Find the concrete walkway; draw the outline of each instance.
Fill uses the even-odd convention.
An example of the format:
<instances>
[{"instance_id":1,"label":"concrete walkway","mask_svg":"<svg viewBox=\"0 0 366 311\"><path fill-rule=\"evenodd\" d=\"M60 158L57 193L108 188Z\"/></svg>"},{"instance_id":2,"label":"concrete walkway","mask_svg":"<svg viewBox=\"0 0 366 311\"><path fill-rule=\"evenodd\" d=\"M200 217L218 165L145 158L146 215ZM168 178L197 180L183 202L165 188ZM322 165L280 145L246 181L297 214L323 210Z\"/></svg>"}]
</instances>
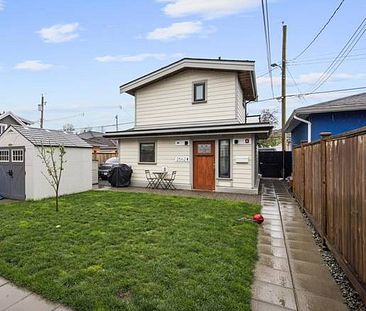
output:
<instances>
[{"instance_id":1,"label":"concrete walkway","mask_svg":"<svg viewBox=\"0 0 366 311\"><path fill-rule=\"evenodd\" d=\"M26 290L20 288L15 286L6 280L0 277L0 311L64 311L70 311L72 310L58 304L55 304L45 300L39 296Z\"/></svg>"},{"instance_id":2,"label":"concrete walkway","mask_svg":"<svg viewBox=\"0 0 366 311\"><path fill-rule=\"evenodd\" d=\"M262 197L262 213L265 219L259 234L258 246L259 260L256 267L255 280L252 289L252 311L301 310L322 311L327 310L338 311L349 310L343 302L340 290L323 261L318 247L315 243L311 232L305 223L297 203L290 195L282 182L274 180L265 180Z\"/></svg>"}]
</instances>

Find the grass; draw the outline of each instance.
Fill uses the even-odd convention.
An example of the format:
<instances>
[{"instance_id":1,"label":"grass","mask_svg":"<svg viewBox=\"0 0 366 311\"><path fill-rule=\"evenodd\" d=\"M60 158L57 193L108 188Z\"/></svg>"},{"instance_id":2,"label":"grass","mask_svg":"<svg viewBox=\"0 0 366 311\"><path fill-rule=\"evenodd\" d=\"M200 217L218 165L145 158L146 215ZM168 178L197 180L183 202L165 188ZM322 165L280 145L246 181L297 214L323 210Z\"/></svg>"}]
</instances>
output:
<instances>
[{"instance_id":1,"label":"grass","mask_svg":"<svg viewBox=\"0 0 366 311\"><path fill-rule=\"evenodd\" d=\"M61 197L60 202L60 211L55 213L53 200L32 201L0 206L0 275L20 285L28 288L51 300L63 303L77 310L250 310L250 289L256 257L257 227L251 223L238 223L237 218L257 212L260 206L235 201L163 196L143 193L125 193L95 191Z\"/></svg>"}]
</instances>

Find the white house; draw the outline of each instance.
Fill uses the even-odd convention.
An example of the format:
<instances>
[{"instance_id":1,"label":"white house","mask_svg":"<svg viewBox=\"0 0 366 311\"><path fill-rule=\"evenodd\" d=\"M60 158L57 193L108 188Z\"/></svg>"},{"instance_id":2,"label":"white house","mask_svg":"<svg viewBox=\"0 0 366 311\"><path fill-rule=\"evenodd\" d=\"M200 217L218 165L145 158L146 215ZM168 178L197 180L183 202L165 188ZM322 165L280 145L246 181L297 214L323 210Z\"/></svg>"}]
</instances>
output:
<instances>
[{"instance_id":1,"label":"white house","mask_svg":"<svg viewBox=\"0 0 366 311\"><path fill-rule=\"evenodd\" d=\"M0 135L11 125L29 126L33 124L33 122L26 119L18 116L11 112L12 111L7 111L9 112L0 113Z\"/></svg>"},{"instance_id":2,"label":"white house","mask_svg":"<svg viewBox=\"0 0 366 311\"><path fill-rule=\"evenodd\" d=\"M39 152L38 148L63 145L66 152L65 157L66 161L62 175L60 186L60 195L86 191L92 189L92 157L91 146L74 134L59 131L19 126L9 126L0 137L0 195L7 198L18 199L39 199L54 196L54 191L42 173L47 174L45 165L38 156Z\"/></svg>"},{"instance_id":3,"label":"white house","mask_svg":"<svg viewBox=\"0 0 366 311\"><path fill-rule=\"evenodd\" d=\"M120 86L121 93L127 93L135 97L135 127L129 130L106 133L106 136L119 141L120 162L131 165L133 170L132 185L139 186L146 186L145 170L161 171L164 166L169 171L177 171L175 185L178 189L201 190L228 192L258 193L256 139L268 137L272 128L268 123L247 123L246 103L256 100L257 96L254 61L185 58Z\"/></svg>"}]
</instances>

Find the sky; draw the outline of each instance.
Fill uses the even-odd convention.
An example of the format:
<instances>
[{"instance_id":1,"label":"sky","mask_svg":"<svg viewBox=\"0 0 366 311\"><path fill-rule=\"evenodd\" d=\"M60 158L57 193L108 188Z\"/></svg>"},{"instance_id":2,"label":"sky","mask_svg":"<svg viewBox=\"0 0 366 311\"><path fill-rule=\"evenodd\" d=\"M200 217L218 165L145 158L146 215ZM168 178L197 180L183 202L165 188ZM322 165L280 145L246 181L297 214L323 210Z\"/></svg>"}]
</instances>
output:
<instances>
[{"instance_id":1,"label":"sky","mask_svg":"<svg viewBox=\"0 0 366 311\"><path fill-rule=\"evenodd\" d=\"M266 108L280 111L280 104L277 100L260 101L273 96L268 75L266 49L260 0L138 0L134 1L100 0L31 0L0 0L0 111L9 111L35 122L39 122L38 103L43 92L47 102L45 112L45 127L52 129L61 129L65 123L72 123L76 129L91 127L96 130L112 130L116 114L121 124L118 129L133 127L134 98L126 94L119 94L119 85L166 65L183 57L246 59L255 60L259 102L250 103L249 113L255 114ZM288 24L288 71L287 90L289 94L311 91L318 79L331 63L365 17L366 0L346 0L329 24L310 48L299 59L293 60L314 37L332 14L341 0L309 0L305 1L283 0L268 0L272 62L279 63L281 58L282 22ZM354 49L337 70L317 91L366 86L366 35L363 36ZM343 92L288 99L287 114L297 107L350 95L356 92ZM280 96L280 69L273 69L274 95Z\"/></svg>"}]
</instances>

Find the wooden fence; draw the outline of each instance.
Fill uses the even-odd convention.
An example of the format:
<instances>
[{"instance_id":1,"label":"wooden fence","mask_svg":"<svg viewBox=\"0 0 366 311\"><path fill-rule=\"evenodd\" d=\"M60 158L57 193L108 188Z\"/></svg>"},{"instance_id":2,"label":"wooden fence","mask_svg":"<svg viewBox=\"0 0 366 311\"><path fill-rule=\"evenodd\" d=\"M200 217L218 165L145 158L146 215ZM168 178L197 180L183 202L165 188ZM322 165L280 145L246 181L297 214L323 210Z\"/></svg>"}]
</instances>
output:
<instances>
[{"instance_id":1,"label":"wooden fence","mask_svg":"<svg viewBox=\"0 0 366 311\"><path fill-rule=\"evenodd\" d=\"M304 144L293 150L293 190L296 198L309 216L317 230L331 250L353 284L366 302L366 127L340 135L327 137L315 143Z\"/></svg>"},{"instance_id":2,"label":"wooden fence","mask_svg":"<svg viewBox=\"0 0 366 311\"><path fill-rule=\"evenodd\" d=\"M107 151L93 150L93 155L92 159L95 160L96 160L100 163L98 164L103 164L106 160L112 157L117 157L118 155L117 151Z\"/></svg>"}]
</instances>

